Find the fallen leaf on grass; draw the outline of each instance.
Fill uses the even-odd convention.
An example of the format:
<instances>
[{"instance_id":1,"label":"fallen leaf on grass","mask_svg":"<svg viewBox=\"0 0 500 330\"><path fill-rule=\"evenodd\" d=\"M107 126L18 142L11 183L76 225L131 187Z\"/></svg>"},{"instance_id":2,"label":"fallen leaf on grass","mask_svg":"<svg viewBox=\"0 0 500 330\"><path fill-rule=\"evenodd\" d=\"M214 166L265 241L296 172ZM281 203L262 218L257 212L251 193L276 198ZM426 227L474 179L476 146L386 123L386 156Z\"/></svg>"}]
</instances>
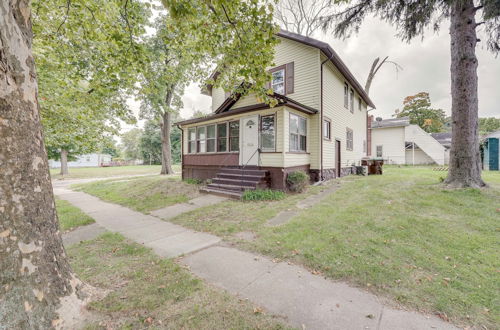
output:
<instances>
[{"instance_id":1,"label":"fallen leaf on grass","mask_svg":"<svg viewBox=\"0 0 500 330\"><path fill-rule=\"evenodd\" d=\"M313 270L310 272L314 275L320 275L321 273L321 272L317 270Z\"/></svg>"},{"instance_id":2,"label":"fallen leaf on grass","mask_svg":"<svg viewBox=\"0 0 500 330\"><path fill-rule=\"evenodd\" d=\"M366 314L366 318L373 319L376 317L372 314L368 314L367 316Z\"/></svg>"},{"instance_id":3,"label":"fallen leaf on grass","mask_svg":"<svg viewBox=\"0 0 500 330\"><path fill-rule=\"evenodd\" d=\"M153 320L153 318L151 317L149 317L145 319L144 321L145 322L143 323L152 324Z\"/></svg>"},{"instance_id":4,"label":"fallen leaf on grass","mask_svg":"<svg viewBox=\"0 0 500 330\"><path fill-rule=\"evenodd\" d=\"M263 309L259 307L254 307L254 314L263 314Z\"/></svg>"}]
</instances>

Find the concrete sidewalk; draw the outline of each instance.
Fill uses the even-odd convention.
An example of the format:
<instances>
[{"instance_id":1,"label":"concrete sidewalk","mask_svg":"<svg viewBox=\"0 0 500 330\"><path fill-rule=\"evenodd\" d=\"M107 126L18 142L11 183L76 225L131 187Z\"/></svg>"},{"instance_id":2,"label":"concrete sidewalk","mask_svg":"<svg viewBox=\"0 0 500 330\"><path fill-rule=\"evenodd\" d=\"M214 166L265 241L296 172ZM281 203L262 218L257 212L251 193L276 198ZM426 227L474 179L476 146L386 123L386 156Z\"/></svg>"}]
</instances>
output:
<instances>
[{"instance_id":1,"label":"concrete sidewalk","mask_svg":"<svg viewBox=\"0 0 500 330\"><path fill-rule=\"evenodd\" d=\"M209 234L196 232L177 225L166 222L152 216L143 214L115 204L105 202L95 197L85 193L72 191L64 188L54 188L54 192L58 197L67 201L79 208L85 213L92 217L99 225L110 231L117 232L134 241L142 244L153 249L158 255L169 258L193 252L210 246L219 242L220 238Z\"/></svg>"},{"instance_id":2,"label":"concrete sidewalk","mask_svg":"<svg viewBox=\"0 0 500 330\"><path fill-rule=\"evenodd\" d=\"M206 194L199 197L193 199L186 203L182 203L173 205L160 209L150 212L151 215L167 220L171 219L183 213L195 210L199 208L219 203L219 202L227 200L227 198L219 196Z\"/></svg>"},{"instance_id":3,"label":"concrete sidewalk","mask_svg":"<svg viewBox=\"0 0 500 330\"><path fill-rule=\"evenodd\" d=\"M226 247L214 246L181 259L181 262L188 266L193 273L209 282L234 294L250 300L274 314L285 316L292 325L304 329L336 329L340 330L357 329L403 330L440 329L458 329L434 316L425 316L419 313L399 310L385 306L376 296L343 283L330 281L313 274L301 267L284 263L275 263L264 257Z\"/></svg>"},{"instance_id":4,"label":"concrete sidewalk","mask_svg":"<svg viewBox=\"0 0 500 330\"><path fill-rule=\"evenodd\" d=\"M220 243L220 238L209 234L196 232L120 206L106 202L85 193L72 191L64 188L55 188L54 191L59 197L68 201L95 219L98 224L108 230L121 233L132 240L150 247L159 255L165 257L174 257L186 254L180 261L191 269L194 274L212 284L249 300L272 313L286 317L291 325L304 329L337 329L341 330L358 329L400 330L441 329L459 329L434 316L426 316L419 313L399 310L385 305L374 295L341 282L334 282L313 274L301 267L284 263L276 263L267 258L232 248L213 245ZM311 198L304 206L316 202Z\"/></svg>"}]
</instances>

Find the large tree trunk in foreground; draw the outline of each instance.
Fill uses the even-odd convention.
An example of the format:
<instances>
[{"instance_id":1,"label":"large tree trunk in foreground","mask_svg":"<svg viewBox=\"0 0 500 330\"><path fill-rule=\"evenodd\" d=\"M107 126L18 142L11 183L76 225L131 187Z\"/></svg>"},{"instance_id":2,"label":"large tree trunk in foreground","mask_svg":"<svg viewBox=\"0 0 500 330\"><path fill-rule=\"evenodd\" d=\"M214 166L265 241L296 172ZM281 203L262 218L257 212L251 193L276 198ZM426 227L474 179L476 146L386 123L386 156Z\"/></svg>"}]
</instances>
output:
<instances>
[{"instance_id":1,"label":"large tree trunk in foreground","mask_svg":"<svg viewBox=\"0 0 500 330\"><path fill-rule=\"evenodd\" d=\"M61 175L67 175L68 173L68 161L67 157L68 155L68 151L64 149L61 149L60 158L61 167L60 172Z\"/></svg>"},{"instance_id":2,"label":"large tree trunk in foreground","mask_svg":"<svg viewBox=\"0 0 500 330\"><path fill-rule=\"evenodd\" d=\"M80 315L82 301L78 296L80 292L81 284L74 276L68 263L61 240L48 168L48 162L42 136L37 97L37 85L32 48L32 35L30 1L24 0L1 0L0 5L0 142L0 232L0 328L11 329L42 329L65 326L72 329L76 321L74 315Z\"/></svg>"},{"instance_id":3,"label":"large tree trunk in foreground","mask_svg":"<svg viewBox=\"0 0 500 330\"><path fill-rule=\"evenodd\" d=\"M170 132L171 134L171 115L169 111L166 111L162 116L161 130L162 144L162 165L161 174L173 174L174 172L172 168L171 145Z\"/></svg>"},{"instance_id":4,"label":"large tree trunk in foreground","mask_svg":"<svg viewBox=\"0 0 500 330\"><path fill-rule=\"evenodd\" d=\"M451 18L450 32L451 42L451 83L452 105L452 139L448 177L444 182L451 187L481 187L486 185L481 178L481 164L478 133L478 86L477 69L478 63L475 53L475 49L477 41L475 15L476 11L473 0L457 1L452 2L450 14Z\"/></svg>"}]
</instances>

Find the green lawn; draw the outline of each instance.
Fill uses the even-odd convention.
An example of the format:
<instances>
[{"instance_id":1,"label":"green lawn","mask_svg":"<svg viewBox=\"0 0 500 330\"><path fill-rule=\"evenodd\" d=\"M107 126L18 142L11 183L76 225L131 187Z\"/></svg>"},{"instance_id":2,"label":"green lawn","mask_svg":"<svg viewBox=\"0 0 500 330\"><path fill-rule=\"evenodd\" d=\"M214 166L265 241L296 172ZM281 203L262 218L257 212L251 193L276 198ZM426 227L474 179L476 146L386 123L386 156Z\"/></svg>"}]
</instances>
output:
<instances>
[{"instance_id":1,"label":"green lawn","mask_svg":"<svg viewBox=\"0 0 500 330\"><path fill-rule=\"evenodd\" d=\"M342 280L389 298L392 302L412 309L439 314L457 324L493 328L500 324L500 173L484 172L484 180L490 184L488 189L444 190L438 181L446 172L434 172L430 168L386 167L384 176L356 177L343 178L341 188L314 208L304 211L290 223L273 229L262 225L282 209L292 209L300 196L291 196L279 202L246 202L230 201L179 216L171 221L196 229L214 233L236 243L242 248L303 265L333 279ZM252 231L257 238L250 242L237 239L232 235L241 231Z\"/></svg>"},{"instance_id":2,"label":"green lawn","mask_svg":"<svg viewBox=\"0 0 500 330\"><path fill-rule=\"evenodd\" d=\"M59 175L60 169L50 169L52 179L72 179L87 178L106 177L119 176L152 174L159 174L161 169L161 165L139 165L135 166L127 166L105 167L96 167L74 168L69 168L69 174L64 176ZM174 165L173 168L176 173L180 173L180 165Z\"/></svg>"},{"instance_id":3,"label":"green lawn","mask_svg":"<svg viewBox=\"0 0 500 330\"><path fill-rule=\"evenodd\" d=\"M190 184L183 182L177 177L164 177L158 175L154 176L147 176L135 178L120 179L99 181L83 184L72 185L71 188L88 193L106 201L122 205L138 211L146 213L150 211L178 203L186 202L191 199L199 195L199 186L195 184Z\"/></svg>"},{"instance_id":4,"label":"green lawn","mask_svg":"<svg viewBox=\"0 0 500 330\"><path fill-rule=\"evenodd\" d=\"M79 209L68 202L60 199L56 199L56 207L59 220L60 227L62 231L66 231L74 229L77 227L87 225L95 222L93 219L84 213Z\"/></svg>"},{"instance_id":5,"label":"green lawn","mask_svg":"<svg viewBox=\"0 0 500 330\"><path fill-rule=\"evenodd\" d=\"M80 279L102 291L108 291L106 297L91 302L88 307L92 317L85 329L142 329L150 327L160 329L286 329L282 319L267 315L257 306L205 285L201 280L195 278L186 270L172 261L155 256L149 249L126 240L119 234L107 233L94 240L81 243L67 249L71 264Z\"/></svg>"}]
</instances>

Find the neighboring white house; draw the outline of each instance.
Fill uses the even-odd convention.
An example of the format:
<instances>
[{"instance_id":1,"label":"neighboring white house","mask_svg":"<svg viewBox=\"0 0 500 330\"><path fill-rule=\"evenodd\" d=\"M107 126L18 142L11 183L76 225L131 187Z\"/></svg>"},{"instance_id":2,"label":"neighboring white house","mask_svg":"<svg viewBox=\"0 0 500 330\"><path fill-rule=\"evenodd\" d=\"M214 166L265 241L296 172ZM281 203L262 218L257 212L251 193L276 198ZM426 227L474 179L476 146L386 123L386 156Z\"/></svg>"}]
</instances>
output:
<instances>
[{"instance_id":1,"label":"neighboring white house","mask_svg":"<svg viewBox=\"0 0 500 330\"><path fill-rule=\"evenodd\" d=\"M372 157L383 158L387 164L427 165L432 164L445 165L448 161L448 152L446 147L437 140L430 134L426 132L417 125L411 125L408 117L381 120L381 117L371 122L371 137Z\"/></svg>"},{"instance_id":2,"label":"neighboring white house","mask_svg":"<svg viewBox=\"0 0 500 330\"><path fill-rule=\"evenodd\" d=\"M81 167L97 167L110 164L112 157L107 154L102 154L92 153L94 154L89 154L78 156L76 160L68 162L68 168ZM49 160L49 164L50 168L60 168L61 166L60 161L53 160Z\"/></svg>"}]
</instances>

